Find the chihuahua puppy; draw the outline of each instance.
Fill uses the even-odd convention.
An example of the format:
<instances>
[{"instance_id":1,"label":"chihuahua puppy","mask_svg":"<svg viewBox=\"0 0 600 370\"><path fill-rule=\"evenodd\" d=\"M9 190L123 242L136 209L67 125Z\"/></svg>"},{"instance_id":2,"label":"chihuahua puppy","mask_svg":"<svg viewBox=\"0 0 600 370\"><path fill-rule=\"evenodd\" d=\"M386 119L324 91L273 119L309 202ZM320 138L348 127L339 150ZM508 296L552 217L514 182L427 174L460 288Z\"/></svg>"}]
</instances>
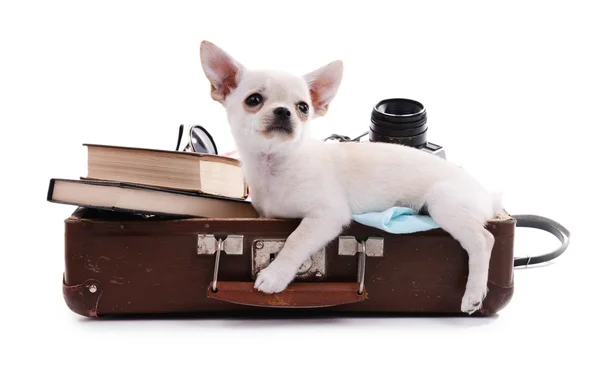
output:
<instances>
[{"instance_id":1,"label":"chihuahua puppy","mask_svg":"<svg viewBox=\"0 0 600 370\"><path fill-rule=\"evenodd\" d=\"M381 211L393 206L406 206L418 211L425 209L437 224L455 238L467 252L469 272L461 306L462 311L470 314L479 309L487 293L488 266L495 237L485 229L486 222L502 209L500 203L460 167L436 156L408 146L382 143L329 143L310 137L309 121L326 113L340 85L343 73L342 61L334 61L301 77L278 71L250 70L213 43L202 41L200 49L201 66L210 84L211 97L224 106L232 135L237 146L245 177L252 194L252 203L262 217L302 219L299 226L290 234L278 256L256 277L255 288L267 294L281 292L291 283L303 262L338 236L351 221L353 214Z\"/></svg>"}]
</instances>

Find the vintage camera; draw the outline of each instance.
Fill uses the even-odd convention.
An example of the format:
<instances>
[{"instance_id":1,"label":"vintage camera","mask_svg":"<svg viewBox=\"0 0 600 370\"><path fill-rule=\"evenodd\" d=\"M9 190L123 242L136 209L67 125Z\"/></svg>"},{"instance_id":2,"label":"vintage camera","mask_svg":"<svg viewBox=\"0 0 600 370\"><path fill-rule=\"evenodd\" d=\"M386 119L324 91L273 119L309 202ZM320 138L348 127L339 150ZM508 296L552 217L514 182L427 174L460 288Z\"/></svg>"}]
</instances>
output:
<instances>
[{"instance_id":1,"label":"vintage camera","mask_svg":"<svg viewBox=\"0 0 600 370\"><path fill-rule=\"evenodd\" d=\"M426 110L422 104L414 100L399 98L381 100L373 107L371 115L371 123L368 131L353 139L349 137L340 135L334 134L324 140L337 140L343 142L351 141L360 142L379 142L392 143L414 147L442 158L446 160L445 150L441 145L435 144L427 141L427 130L428 130Z\"/></svg>"},{"instance_id":2,"label":"vintage camera","mask_svg":"<svg viewBox=\"0 0 600 370\"><path fill-rule=\"evenodd\" d=\"M444 148L441 146L427 141L427 113L425 107L419 102L414 100L399 98L393 98L380 101L373 107L371 117L371 123L369 127L369 141L374 142L379 142L394 143L414 147L446 159Z\"/></svg>"}]
</instances>

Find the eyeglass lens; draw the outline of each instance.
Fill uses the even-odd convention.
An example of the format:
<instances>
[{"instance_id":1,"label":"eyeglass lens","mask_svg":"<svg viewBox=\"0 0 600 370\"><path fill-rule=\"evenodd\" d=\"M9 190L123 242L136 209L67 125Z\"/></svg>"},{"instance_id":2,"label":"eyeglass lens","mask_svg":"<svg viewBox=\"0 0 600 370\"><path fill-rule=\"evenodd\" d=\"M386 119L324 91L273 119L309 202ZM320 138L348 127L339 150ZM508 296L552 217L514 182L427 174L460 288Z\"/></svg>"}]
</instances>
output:
<instances>
[{"instance_id":1,"label":"eyeglass lens","mask_svg":"<svg viewBox=\"0 0 600 370\"><path fill-rule=\"evenodd\" d=\"M196 126L191 129L191 144L195 152L202 153L213 154L217 154L217 150L211 138L202 128Z\"/></svg>"}]
</instances>

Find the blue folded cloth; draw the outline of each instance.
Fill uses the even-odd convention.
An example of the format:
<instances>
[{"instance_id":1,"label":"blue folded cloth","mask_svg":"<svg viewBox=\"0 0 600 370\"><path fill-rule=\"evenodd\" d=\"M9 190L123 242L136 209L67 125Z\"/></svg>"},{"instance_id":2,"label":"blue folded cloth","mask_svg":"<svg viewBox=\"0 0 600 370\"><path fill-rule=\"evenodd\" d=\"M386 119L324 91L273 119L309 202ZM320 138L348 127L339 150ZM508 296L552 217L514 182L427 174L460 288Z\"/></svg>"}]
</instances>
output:
<instances>
[{"instance_id":1,"label":"blue folded cloth","mask_svg":"<svg viewBox=\"0 0 600 370\"><path fill-rule=\"evenodd\" d=\"M381 212L372 212L361 214L352 215L353 220L359 223L369 226L381 229L387 232L395 234L404 234L430 230L435 229L439 227L430 216L422 215L407 207L393 207Z\"/></svg>"}]
</instances>

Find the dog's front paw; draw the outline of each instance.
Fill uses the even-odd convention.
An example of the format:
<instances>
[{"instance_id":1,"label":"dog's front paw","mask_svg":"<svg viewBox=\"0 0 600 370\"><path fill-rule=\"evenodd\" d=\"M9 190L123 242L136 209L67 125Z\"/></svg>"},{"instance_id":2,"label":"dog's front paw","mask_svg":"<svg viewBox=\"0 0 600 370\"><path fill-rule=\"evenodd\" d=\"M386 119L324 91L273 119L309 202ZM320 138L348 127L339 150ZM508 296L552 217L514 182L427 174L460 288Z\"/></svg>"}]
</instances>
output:
<instances>
[{"instance_id":1,"label":"dog's front paw","mask_svg":"<svg viewBox=\"0 0 600 370\"><path fill-rule=\"evenodd\" d=\"M468 287L465 292L462 299L461 306L461 311L470 315L480 309L485 298L487 294L487 287L484 283L479 286L475 287Z\"/></svg>"},{"instance_id":2,"label":"dog's front paw","mask_svg":"<svg viewBox=\"0 0 600 370\"><path fill-rule=\"evenodd\" d=\"M286 273L285 269L279 269L269 266L263 270L259 272L259 273L256 279L254 287L258 290L268 294L281 292L286 288L293 279L294 275L292 272L292 274Z\"/></svg>"}]
</instances>

